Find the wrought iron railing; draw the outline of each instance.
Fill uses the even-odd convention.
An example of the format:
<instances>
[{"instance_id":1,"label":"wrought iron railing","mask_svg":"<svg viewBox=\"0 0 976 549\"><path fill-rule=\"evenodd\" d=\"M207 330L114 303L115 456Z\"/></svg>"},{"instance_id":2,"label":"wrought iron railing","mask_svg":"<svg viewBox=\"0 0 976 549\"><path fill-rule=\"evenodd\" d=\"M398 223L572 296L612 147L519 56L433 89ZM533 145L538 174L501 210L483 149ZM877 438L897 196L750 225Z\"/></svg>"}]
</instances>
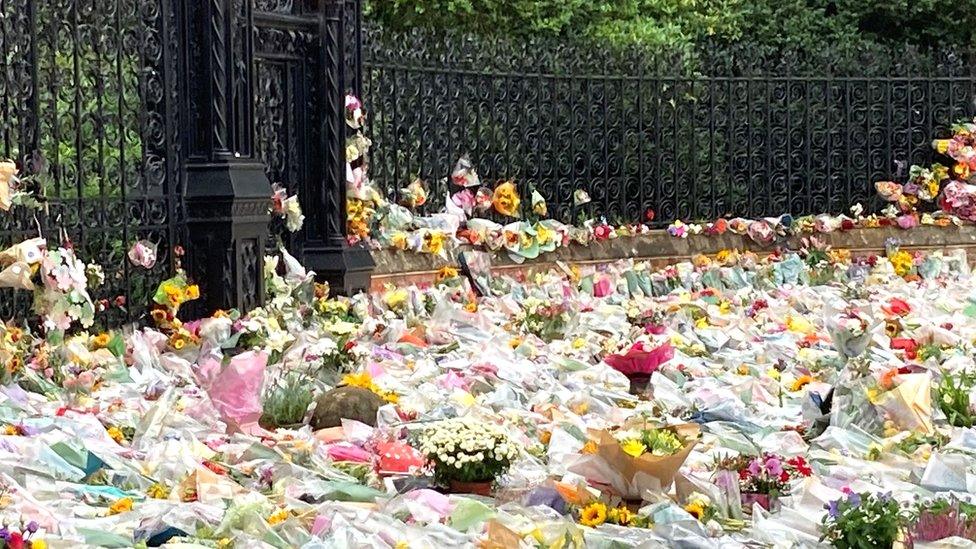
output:
<instances>
[{"instance_id":1,"label":"wrought iron railing","mask_svg":"<svg viewBox=\"0 0 976 549\"><path fill-rule=\"evenodd\" d=\"M765 216L843 211L858 202L871 207L874 181L894 177L902 165L930 158L929 140L958 118L975 115L976 77L970 53L887 51L774 52L741 44L709 44L679 56L633 49L618 51L580 41L544 40L517 43L460 36L421 33L395 34L370 26L363 41L364 91L374 144L370 174L394 199L396 190L418 174L432 189L427 211L441 207L448 189L445 179L458 156L467 152L485 181L515 178L524 197L534 187L548 200L550 214L567 222L602 214L612 221L641 221L649 208L655 211L658 225L674 219L710 219L722 215ZM571 199L576 188L587 190L594 202L578 208Z\"/></svg>"}]
</instances>

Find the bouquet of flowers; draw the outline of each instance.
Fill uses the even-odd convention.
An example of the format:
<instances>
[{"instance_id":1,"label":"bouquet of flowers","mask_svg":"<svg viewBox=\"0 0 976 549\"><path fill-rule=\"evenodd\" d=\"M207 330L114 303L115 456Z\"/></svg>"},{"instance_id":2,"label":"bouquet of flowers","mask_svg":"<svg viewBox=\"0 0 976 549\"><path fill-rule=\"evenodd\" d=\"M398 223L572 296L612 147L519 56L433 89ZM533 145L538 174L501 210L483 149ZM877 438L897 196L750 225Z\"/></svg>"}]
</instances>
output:
<instances>
[{"instance_id":1,"label":"bouquet of flowers","mask_svg":"<svg viewBox=\"0 0 976 549\"><path fill-rule=\"evenodd\" d=\"M758 503L767 510L772 510L776 505L778 496L788 491L790 482L798 478L808 477L812 474L812 470L803 457L799 456L788 459L778 455L768 453L761 456L742 456L720 460L718 469L735 471L739 479L739 487L743 504L749 509L753 503Z\"/></svg>"},{"instance_id":2,"label":"bouquet of flowers","mask_svg":"<svg viewBox=\"0 0 976 549\"><path fill-rule=\"evenodd\" d=\"M640 491L635 484L635 478L639 473L657 480L663 489L670 485L681 466L696 444L700 433L699 425L693 423L661 427L655 427L637 423L613 432L605 430L592 433L591 437L595 439L596 453L621 475L623 481L628 484L626 491L621 486L621 497L632 498L640 496Z\"/></svg>"},{"instance_id":3,"label":"bouquet of flowers","mask_svg":"<svg viewBox=\"0 0 976 549\"><path fill-rule=\"evenodd\" d=\"M624 505L614 507L599 501L593 501L575 511L579 524L589 527L596 527L602 524L612 524L620 526L640 528L646 528L651 525L651 521L648 517L637 514Z\"/></svg>"},{"instance_id":4,"label":"bouquet of flowers","mask_svg":"<svg viewBox=\"0 0 976 549\"><path fill-rule=\"evenodd\" d=\"M516 315L516 319L521 322L525 330L547 341L560 338L564 335L570 320L570 309L568 303L564 301L556 301L550 298L542 299L531 295L522 302L522 311Z\"/></svg>"},{"instance_id":5,"label":"bouquet of flowers","mask_svg":"<svg viewBox=\"0 0 976 549\"><path fill-rule=\"evenodd\" d=\"M467 418L454 418L433 423L421 436L417 447L433 469L435 478L438 482L450 485L452 490L459 492L469 492L485 495L490 491L490 483L499 476L506 473L519 454L518 448L504 430L492 424Z\"/></svg>"},{"instance_id":6,"label":"bouquet of flowers","mask_svg":"<svg viewBox=\"0 0 976 549\"><path fill-rule=\"evenodd\" d=\"M847 309L828 318L824 324L836 348L841 355L848 358L857 357L866 351L872 337L871 329L872 325L868 318L858 311L853 309Z\"/></svg>"}]
</instances>

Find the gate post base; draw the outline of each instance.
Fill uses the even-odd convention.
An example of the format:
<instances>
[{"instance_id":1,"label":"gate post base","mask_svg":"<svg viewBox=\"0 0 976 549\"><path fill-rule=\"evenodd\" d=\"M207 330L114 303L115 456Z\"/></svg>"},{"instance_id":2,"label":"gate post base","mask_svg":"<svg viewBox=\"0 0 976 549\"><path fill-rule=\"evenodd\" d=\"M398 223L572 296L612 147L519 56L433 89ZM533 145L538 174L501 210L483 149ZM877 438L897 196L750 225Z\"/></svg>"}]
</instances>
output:
<instances>
[{"instance_id":1,"label":"gate post base","mask_svg":"<svg viewBox=\"0 0 976 549\"><path fill-rule=\"evenodd\" d=\"M304 262L306 267L315 271L317 280L328 282L333 295L341 295L350 296L356 293L369 290L372 273L376 265L368 249L361 247L352 247L344 244L341 248L332 247L319 249L306 247L304 251Z\"/></svg>"}]
</instances>

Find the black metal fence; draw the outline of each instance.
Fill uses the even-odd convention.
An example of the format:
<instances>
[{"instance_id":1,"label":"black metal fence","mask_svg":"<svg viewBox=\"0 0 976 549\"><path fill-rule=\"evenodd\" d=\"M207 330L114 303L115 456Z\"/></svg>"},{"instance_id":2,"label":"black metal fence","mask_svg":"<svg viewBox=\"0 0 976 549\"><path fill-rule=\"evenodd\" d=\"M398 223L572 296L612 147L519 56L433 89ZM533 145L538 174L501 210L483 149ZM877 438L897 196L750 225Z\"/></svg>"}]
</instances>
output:
<instances>
[{"instance_id":1,"label":"black metal fence","mask_svg":"<svg viewBox=\"0 0 976 549\"><path fill-rule=\"evenodd\" d=\"M103 265L107 283L91 295L111 305L97 320L103 325L115 325L144 316L158 283L173 273L178 245L188 249L183 262L205 294L188 315L226 307L252 308L263 300L263 256L268 238L271 182L298 193L307 216L304 230L287 241L292 250L341 288L352 261L344 237L343 93L359 88L361 0L0 0L0 159L12 159L46 202L42 211L0 212L0 249L41 232L52 246L66 235L82 260ZM33 299L29 293L0 290L0 317L25 316ZM150 270L131 264L125 254L137 239L158 245L158 261Z\"/></svg>"},{"instance_id":2,"label":"black metal fence","mask_svg":"<svg viewBox=\"0 0 976 549\"><path fill-rule=\"evenodd\" d=\"M364 43L364 89L374 145L370 175L393 197L397 189L419 174L433 188L428 209L442 207L447 188L446 178L459 154L468 153L485 181L515 177L524 198L534 187L548 200L550 215L567 222L595 214L613 221L642 220L647 209L654 209L658 225L674 219L697 220L726 215L763 216L846 211L854 203L872 205L874 181L895 177L904 163L926 161L931 155L929 140L957 119L975 114L976 76L971 54L876 51L781 52L741 45L710 45L681 56L634 50L616 51L578 43L544 41L514 44L462 36L390 33L370 27ZM586 189L594 201L581 209L572 204L575 189Z\"/></svg>"},{"instance_id":3,"label":"black metal fence","mask_svg":"<svg viewBox=\"0 0 976 549\"><path fill-rule=\"evenodd\" d=\"M63 232L70 238L81 259L103 265L107 282L97 295L114 303L104 319L112 324L138 314L146 307L158 282L171 272L171 248L180 242L181 205L164 118L161 63L163 59L162 20L158 4L134 0L84 2L69 0L4 0L0 2L0 158L15 159L36 188L47 198L47 208L36 215L22 210L1 216L0 247L38 234L38 225L55 243ZM125 257L129 244L142 238L159 244L159 260L151 270L133 267ZM0 312L5 318L24 311L32 298L27 292L0 293Z\"/></svg>"}]
</instances>

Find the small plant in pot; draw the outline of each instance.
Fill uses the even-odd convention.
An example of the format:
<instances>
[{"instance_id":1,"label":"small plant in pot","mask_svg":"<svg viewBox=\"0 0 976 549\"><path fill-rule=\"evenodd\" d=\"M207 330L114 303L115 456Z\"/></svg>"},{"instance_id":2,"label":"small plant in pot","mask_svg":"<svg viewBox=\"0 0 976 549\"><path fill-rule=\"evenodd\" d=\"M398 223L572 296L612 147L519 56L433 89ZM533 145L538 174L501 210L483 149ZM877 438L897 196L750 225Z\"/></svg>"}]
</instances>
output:
<instances>
[{"instance_id":1,"label":"small plant in pot","mask_svg":"<svg viewBox=\"0 0 976 549\"><path fill-rule=\"evenodd\" d=\"M302 425L310 405L314 399L312 380L307 374L295 371L286 371L276 377L266 391L262 403L262 415L259 422L264 428L296 428Z\"/></svg>"},{"instance_id":2,"label":"small plant in pot","mask_svg":"<svg viewBox=\"0 0 976 549\"><path fill-rule=\"evenodd\" d=\"M519 452L504 430L493 424L465 418L456 418L433 423L419 438L419 449L433 469L435 481L450 488L453 493L469 493L486 496L490 495L492 484L496 478L508 471Z\"/></svg>"},{"instance_id":3,"label":"small plant in pot","mask_svg":"<svg viewBox=\"0 0 976 549\"><path fill-rule=\"evenodd\" d=\"M745 512L751 512L754 503L769 511L776 511L779 507L778 497L790 491L790 483L796 479L811 476L812 469L802 456L798 456L788 459L779 455L767 453L760 456L741 456L721 459L717 465L718 470L732 471L738 477L741 502Z\"/></svg>"},{"instance_id":4,"label":"small plant in pot","mask_svg":"<svg viewBox=\"0 0 976 549\"><path fill-rule=\"evenodd\" d=\"M825 541L839 549L856 549L864 547L877 548L890 548L902 538L909 521L909 513L889 494L856 493L844 488L845 496L830 502L824 506L828 511L823 520L821 541Z\"/></svg>"}]
</instances>

